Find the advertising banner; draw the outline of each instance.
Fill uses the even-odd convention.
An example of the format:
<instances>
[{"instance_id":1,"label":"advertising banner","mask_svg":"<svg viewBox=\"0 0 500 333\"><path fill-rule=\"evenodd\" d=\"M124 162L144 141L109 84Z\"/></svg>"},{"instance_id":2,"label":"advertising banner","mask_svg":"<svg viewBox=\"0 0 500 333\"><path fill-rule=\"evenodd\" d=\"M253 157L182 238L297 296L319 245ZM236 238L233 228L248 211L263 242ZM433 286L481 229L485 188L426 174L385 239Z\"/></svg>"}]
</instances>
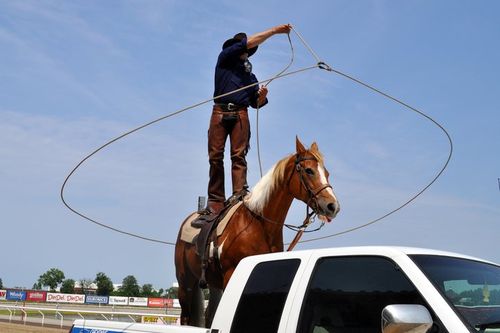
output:
<instances>
[{"instance_id":1,"label":"advertising banner","mask_svg":"<svg viewBox=\"0 0 500 333\"><path fill-rule=\"evenodd\" d=\"M114 305L128 305L128 297L118 296L110 296L109 299L109 303L107 304Z\"/></svg>"},{"instance_id":2,"label":"advertising banner","mask_svg":"<svg viewBox=\"0 0 500 333\"><path fill-rule=\"evenodd\" d=\"M27 291L26 301L39 302L45 302L46 300L47 292L45 291Z\"/></svg>"},{"instance_id":3,"label":"advertising banner","mask_svg":"<svg viewBox=\"0 0 500 333\"><path fill-rule=\"evenodd\" d=\"M0 300L5 300L6 298L6 290L0 290Z\"/></svg>"},{"instance_id":4,"label":"advertising banner","mask_svg":"<svg viewBox=\"0 0 500 333\"><path fill-rule=\"evenodd\" d=\"M148 298L148 307L167 307L167 306L171 300L172 299L160 298ZM170 302L170 303L171 305L172 303Z\"/></svg>"},{"instance_id":5,"label":"advertising banner","mask_svg":"<svg viewBox=\"0 0 500 333\"><path fill-rule=\"evenodd\" d=\"M23 301L27 300L26 299L26 291L8 290L7 291L6 296L6 300Z\"/></svg>"},{"instance_id":6,"label":"advertising banner","mask_svg":"<svg viewBox=\"0 0 500 333\"><path fill-rule=\"evenodd\" d=\"M148 298L144 297L129 297L129 305L134 306L142 306L147 307L148 305Z\"/></svg>"},{"instance_id":7,"label":"advertising banner","mask_svg":"<svg viewBox=\"0 0 500 333\"><path fill-rule=\"evenodd\" d=\"M77 294L72 294L52 293L47 293L47 297L46 300L47 302L66 303L76 303L83 304L85 301L85 295Z\"/></svg>"},{"instance_id":8,"label":"advertising banner","mask_svg":"<svg viewBox=\"0 0 500 333\"><path fill-rule=\"evenodd\" d=\"M90 304L108 304L109 297L107 296L101 296L91 295L87 295L85 298L85 303Z\"/></svg>"}]
</instances>

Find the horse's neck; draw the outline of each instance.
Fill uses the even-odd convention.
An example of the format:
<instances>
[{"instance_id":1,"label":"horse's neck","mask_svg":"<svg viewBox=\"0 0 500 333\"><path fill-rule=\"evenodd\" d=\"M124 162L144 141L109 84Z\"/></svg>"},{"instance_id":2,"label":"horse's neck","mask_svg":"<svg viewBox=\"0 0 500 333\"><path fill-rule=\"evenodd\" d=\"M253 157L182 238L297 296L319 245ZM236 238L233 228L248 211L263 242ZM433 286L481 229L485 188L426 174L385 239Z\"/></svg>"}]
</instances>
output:
<instances>
[{"instance_id":1,"label":"horse's neck","mask_svg":"<svg viewBox=\"0 0 500 333\"><path fill-rule=\"evenodd\" d=\"M286 217L290 207L293 200L293 196L287 191L275 189L271 194L268 201L266 205L264 205L262 213L265 218L274 222L275 223L271 223L274 230L278 224L282 228Z\"/></svg>"},{"instance_id":2,"label":"horse's neck","mask_svg":"<svg viewBox=\"0 0 500 333\"><path fill-rule=\"evenodd\" d=\"M252 194L248 202L248 206L250 209L263 217L263 221L262 225L267 239L267 242L274 251L278 251L282 249L283 245L283 225L293 199L288 187L288 183L290 171L290 165L293 169L293 165L287 160L283 159L274 166L259 182L252 191Z\"/></svg>"},{"instance_id":3,"label":"horse's neck","mask_svg":"<svg viewBox=\"0 0 500 333\"><path fill-rule=\"evenodd\" d=\"M265 231L268 244L273 252L283 251L283 228L286 217L294 197L289 192L287 186L277 186L270 195L268 201L263 207L262 214L266 220L263 224Z\"/></svg>"}]
</instances>

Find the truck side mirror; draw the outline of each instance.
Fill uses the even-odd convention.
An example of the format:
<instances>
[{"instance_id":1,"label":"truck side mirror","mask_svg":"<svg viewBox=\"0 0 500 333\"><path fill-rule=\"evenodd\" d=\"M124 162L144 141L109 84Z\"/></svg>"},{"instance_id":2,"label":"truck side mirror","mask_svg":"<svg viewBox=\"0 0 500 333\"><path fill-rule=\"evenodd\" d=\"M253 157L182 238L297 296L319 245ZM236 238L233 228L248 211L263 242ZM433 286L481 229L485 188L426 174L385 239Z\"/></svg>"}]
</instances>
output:
<instances>
[{"instance_id":1,"label":"truck side mirror","mask_svg":"<svg viewBox=\"0 0 500 333\"><path fill-rule=\"evenodd\" d=\"M385 307L382 311L382 333L403 333L407 332L416 333L425 333L433 326L433 321L429 311L424 306L415 304L393 304Z\"/></svg>"}]
</instances>

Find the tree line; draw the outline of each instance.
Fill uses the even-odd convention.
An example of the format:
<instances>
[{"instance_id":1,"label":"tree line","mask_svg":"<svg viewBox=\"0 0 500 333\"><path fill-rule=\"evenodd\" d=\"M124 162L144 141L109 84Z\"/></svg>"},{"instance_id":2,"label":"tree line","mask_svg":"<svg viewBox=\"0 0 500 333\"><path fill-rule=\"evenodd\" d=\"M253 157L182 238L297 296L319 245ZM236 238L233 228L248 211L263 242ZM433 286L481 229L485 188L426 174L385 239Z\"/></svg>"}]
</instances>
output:
<instances>
[{"instance_id":1,"label":"tree line","mask_svg":"<svg viewBox=\"0 0 500 333\"><path fill-rule=\"evenodd\" d=\"M96 294L100 296L117 296L140 297L160 297L177 298L177 288L173 287L166 289L155 290L152 285L148 283L140 286L136 278L132 275L128 275L123 279L121 287L115 289L111 280L104 272L97 273L95 279L82 279L78 280L80 287L75 289L75 284L76 280L70 278L66 278L64 272L57 268L51 268L41 275L33 286L33 290L40 290L47 286L50 291L55 291L60 285L60 293L66 293L73 294L77 293L84 294L88 293L93 283L97 286Z\"/></svg>"}]
</instances>

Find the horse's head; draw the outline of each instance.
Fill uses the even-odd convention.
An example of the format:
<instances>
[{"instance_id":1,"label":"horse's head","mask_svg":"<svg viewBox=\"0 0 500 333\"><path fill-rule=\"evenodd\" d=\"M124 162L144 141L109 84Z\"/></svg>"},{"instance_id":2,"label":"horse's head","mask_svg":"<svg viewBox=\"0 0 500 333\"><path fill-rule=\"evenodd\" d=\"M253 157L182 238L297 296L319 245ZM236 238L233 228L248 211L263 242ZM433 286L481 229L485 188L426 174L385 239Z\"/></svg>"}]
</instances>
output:
<instances>
[{"instance_id":1,"label":"horse's head","mask_svg":"<svg viewBox=\"0 0 500 333\"><path fill-rule=\"evenodd\" d=\"M304 202L311 207L316 214L329 220L333 219L338 213L340 209L339 203L329 182L329 173L325 167L323 161L323 157L315 142L311 145L310 149L306 149L297 137L296 140L296 152L291 161L294 165L288 182L289 190L294 197Z\"/></svg>"}]
</instances>

